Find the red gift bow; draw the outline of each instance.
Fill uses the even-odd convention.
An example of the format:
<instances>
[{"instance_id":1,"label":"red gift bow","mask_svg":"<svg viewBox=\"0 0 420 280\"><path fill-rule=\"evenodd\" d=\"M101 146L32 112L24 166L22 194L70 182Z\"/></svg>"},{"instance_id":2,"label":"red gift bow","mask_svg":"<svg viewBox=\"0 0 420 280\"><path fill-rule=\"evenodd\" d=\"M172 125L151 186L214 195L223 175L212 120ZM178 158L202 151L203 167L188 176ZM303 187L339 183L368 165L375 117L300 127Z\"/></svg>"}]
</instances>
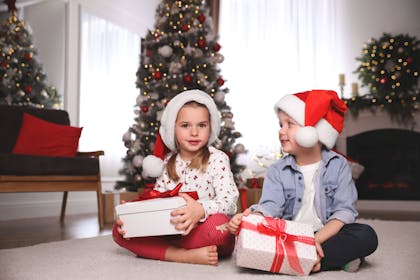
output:
<instances>
[{"instance_id":1,"label":"red gift bow","mask_svg":"<svg viewBox=\"0 0 420 280\"><path fill-rule=\"evenodd\" d=\"M176 187L174 189L163 192L160 192L156 190L152 189L148 189L144 191L144 193L134 200L132 201L138 201L151 199L158 198L167 198L171 197L178 196L180 190L183 184L182 183L178 183ZM198 195L196 191L192 192L181 192L188 194L188 195L196 200L198 200Z\"/></svg>"},{"instance_id":2,"label":"red gift bow","mask_svg":"<svg viewBox=\"0 0 420 280\"><path fill-rule=\"evenodd\" d=\"M246 221L242 221L240 229L247 229L251 230L256 231L262 234L271 236L275 236L276 240L276 250L275 255L269 272L279 272L284 259L284 256L287 255L290 267L300 274L304 274L303 270L301 266L297 255L296 248L294 242L299 242L315 246L315 239L312 237L292 235L285 232L286 220L276 218L264 217L265 220L263 222L256 225L252 223ZM285 254L281 254L284 252L285 250Z\"/></svg>"}]
</instances>

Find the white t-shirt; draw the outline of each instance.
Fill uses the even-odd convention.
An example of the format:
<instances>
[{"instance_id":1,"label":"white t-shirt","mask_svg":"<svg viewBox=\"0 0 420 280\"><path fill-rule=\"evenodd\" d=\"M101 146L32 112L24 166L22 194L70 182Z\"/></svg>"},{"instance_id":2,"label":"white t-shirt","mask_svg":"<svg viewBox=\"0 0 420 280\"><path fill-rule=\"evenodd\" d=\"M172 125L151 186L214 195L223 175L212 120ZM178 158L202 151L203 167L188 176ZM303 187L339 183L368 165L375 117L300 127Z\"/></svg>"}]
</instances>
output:
<instances>
[{"instance_id":1,"label":"white t-shirt","mask_svg":"<svg viewBox=\"0 0 420 280\"><path fill-rule=\"evenodd\" d=\"M315 163L307 165L302 166L298 166L299 170L303 173L305 188L303 197L302 206L294 219L294 221L312 225L314 231L316 231L323 227L322 223L316 212L314 204L315 191L314 184L314 179L320 163L320 161Z\"/></svg>"}]
</instances>

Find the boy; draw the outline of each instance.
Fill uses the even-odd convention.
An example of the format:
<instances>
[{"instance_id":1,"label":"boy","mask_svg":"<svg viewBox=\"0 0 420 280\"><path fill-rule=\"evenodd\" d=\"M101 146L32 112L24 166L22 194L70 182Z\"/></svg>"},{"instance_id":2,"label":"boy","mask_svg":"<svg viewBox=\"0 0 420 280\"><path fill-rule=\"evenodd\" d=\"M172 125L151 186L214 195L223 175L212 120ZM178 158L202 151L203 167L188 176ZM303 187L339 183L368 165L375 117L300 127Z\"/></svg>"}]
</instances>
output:
<instances>
[{"instance_id":1,"label":"boy","mask_svg":"<svg viewBox=\"0 0 420 280\"><path fill-rule=\"evenodd\" d=\"M243 215L254 213L310 224L314 228L318 260L311 271L343 269L347 271L356 271L364 257L374 252L378 244L376 233L369 225L354 223L358 214L355 208L357 193L347 161L341 156L331 151L344 124L344 117L347 107L334 91L328 90L313 90L290 95L286 95L276 103L275 110L280 122L279 136L283 152L289 154L270 167L264 180L263 190L261 198L257 205L253 205L243 213L235 215L230 221L228 227L231 233L237 233Z\"/></svg>"}]
</instances>

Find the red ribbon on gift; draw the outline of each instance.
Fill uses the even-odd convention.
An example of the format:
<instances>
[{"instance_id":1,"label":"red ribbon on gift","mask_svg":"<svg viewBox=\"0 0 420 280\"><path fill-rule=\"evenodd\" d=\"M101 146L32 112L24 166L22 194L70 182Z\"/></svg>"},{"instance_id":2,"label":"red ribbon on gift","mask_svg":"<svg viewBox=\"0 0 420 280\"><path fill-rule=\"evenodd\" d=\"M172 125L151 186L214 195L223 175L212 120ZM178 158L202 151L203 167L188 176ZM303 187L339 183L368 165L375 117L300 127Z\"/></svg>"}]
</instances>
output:
<instances>
[{"instance_id":1,"label":"red ribbon on gift","mask_svg":"<svg viewBox=\"0 0 420 280\"><path fill-rule=\"evenodd\" d=\"M297 272L302 275L304 274L302 267L301 267L294 242L299 242L315 246L315 240L313 237L301 236L293 235L285 232L286 221L282 219L265 217L263 222L256 225L252 223L246 221L242 221L240 229L246 229L256 231L262 234L276 237L276 248L275 255L269 272L279 272L285 256L287 256L290 267Z\"/></svg>"},{"instance_id":2,"label":"red ribbon on gift","mask_svg":"<svg viewBox=\"0 0 420 280\"><path fill-rule=\"evenodd\" d=\"M183 184L182 183L178 183L176 187L174 189L163 192L160 192L156 190L152 189L146 189L143 194L142 194L137 198L132 201L138 201L151 199L158 198L167 198L171 197L178 196L180 190ZM198 194L195 190L194 192L181 192L188 194L188 195L196 200L198 200Z\"/></svg>"},{"instance_id":3,"label":"red ribbon on gift","mask_svg":"<svg viewBox=\"0 0 420 280\"><path fill-rule=\"evenodd\" d=\"M242 210L243 211L248 208L247 195L247 188L238 188L239 191L241 204Z\"/></svg>"}]
</instances>

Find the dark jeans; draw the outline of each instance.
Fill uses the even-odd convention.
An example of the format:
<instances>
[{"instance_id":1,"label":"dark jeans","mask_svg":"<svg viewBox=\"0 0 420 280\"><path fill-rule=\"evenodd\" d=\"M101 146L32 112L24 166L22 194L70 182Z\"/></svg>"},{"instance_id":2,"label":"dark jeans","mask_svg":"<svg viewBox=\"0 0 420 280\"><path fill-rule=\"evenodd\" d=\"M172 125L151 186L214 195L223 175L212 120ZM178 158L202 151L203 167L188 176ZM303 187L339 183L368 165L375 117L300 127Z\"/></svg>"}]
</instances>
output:
<instances>
[{"instance_id":1,"label":"dark jeans","mask_svg":"<svg viewBox=\"0 0 420 280\"><path fill-rule=\"evenodd\" d=\"M378 245L378 238L373 228L365 224L354 223L344 225L342 229L337 234L326 241L321 245L323 249L325 257L321 260L321 270L334 270L341 269L347 263L352 260L365 257L373 253L376 249Z\"/></svg>"}]
</instances>

